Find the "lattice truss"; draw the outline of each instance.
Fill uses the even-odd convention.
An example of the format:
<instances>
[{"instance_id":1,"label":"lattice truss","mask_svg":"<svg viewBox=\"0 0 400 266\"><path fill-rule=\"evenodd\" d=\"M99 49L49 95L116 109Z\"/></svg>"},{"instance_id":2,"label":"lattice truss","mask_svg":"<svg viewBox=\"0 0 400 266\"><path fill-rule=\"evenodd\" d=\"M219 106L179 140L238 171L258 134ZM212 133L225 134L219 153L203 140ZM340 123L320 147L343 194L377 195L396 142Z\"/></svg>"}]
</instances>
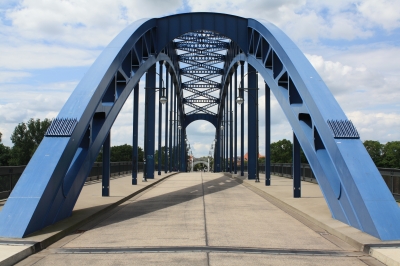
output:
<instances>
[{"instance_id":1,"label":"lattice truss","mask_svg":"<svg viewBox=\"0 0 400 266\"><path fill-rule=\"evenodd\" d=\"M215 115L217 114L210 109L220 103L220 99L218 97L221 86L220 80L223 73L223 64L225 61L227 50L230 44L230 39L217 33L210 31L200 30L202 31L189 32L179 37L174 40L181 68L180 73L182 77L182 89L192 94L184 98L184 104L192 108L187 114L203 113Z\"/></svg>"}]
</instances>

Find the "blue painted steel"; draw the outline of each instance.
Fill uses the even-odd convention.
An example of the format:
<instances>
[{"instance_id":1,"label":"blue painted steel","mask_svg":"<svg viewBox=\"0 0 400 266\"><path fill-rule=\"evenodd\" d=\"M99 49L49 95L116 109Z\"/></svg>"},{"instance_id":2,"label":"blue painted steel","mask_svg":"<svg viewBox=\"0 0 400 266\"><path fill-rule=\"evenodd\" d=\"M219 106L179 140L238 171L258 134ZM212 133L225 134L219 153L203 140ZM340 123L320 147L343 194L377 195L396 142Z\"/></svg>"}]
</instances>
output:
<instances>
[{"instance_id":1,"label":"blue painted steel","mask_svg":"<svg viewBox=\"0 0 400 266\"><path fill-rule=\"evenodd\" d=\"M162 145L161 141L162 133L162 105L160 102L161 97L162 95L163 81L162 76L163 78L163 65L160 61L159 68L159 88L158 95L159 93L158 104L159 109L158 116L158 175L161 175L161 167L162 163L161 159L162 151L161 153Z\"/></svg>"},{"instance_id":2,"label":"blue painted steel","mask_svg":"<svg viewBox=\"0 0 400 266\"><path fill-rule=\"evenodd\" d=\"M145 72L158 61L167 61L174 76L176 90L173 97L178 99L181 123L185 123L181 75L177 75L180 67L175 45L172 40L187 33L204 30L217 33L228 38L225 44L218 44L215 48L229 48L225 57L205 54L203 59L214 56L213 60L225 59L220 85L201 81L198 91L219 88L225 88L231 67L239 61L247 61L260 73L280 104L314 172L333 217L383 240L400 239L400 212L397 205L359 138L355 137L352 130L342 129L347 123L332 126L332 121L349 121L315 70L301 52L285 34L269 22L211 13L190 13L137 21L121 32L102 53L79 84L58 115L58 119L77 119L77 123L71 135L46 135L36 151L0 214L0 237L22 237L71 215L73 208L89 172L118 114L130 93ZM198 69L187 69L187 73L193 75L211 75L214 66L202 66ZM221 136L217 129L216 169L220 170ZM199 43L195 54L185 60L200 59ZM218 109L218 126L221 121L224 110L219 104ZM207 109L201 105L201 112ZM193 83L186 88L194 88ZM223 93L220 89L220 100Z\"/></svg>"},{"instance_id":3,"label":"blue painted steel","mask_svg":"<svg viewBox=\"0 0 400 266\"><path fill-rule=\"evenodd\" d=\"M241 107L241 166L240 173L241 171L241 176L244 176L244 133L244 104L242 104ZM241 63L241 75L240 88L244 88L244 62L238 62ZM244 92L243 90L239 90L240 97L243 99L244 99Z\"/></svg>"},{"instance_id":4,"label":"blue painted steel","mask_svg":"<svg viewBox=\"0 0 400 266\"><path fill-rule=\"evenodd\" d=\"M220 158L221 154L221 143L220 134L220 130L217 129L216 131L216 135L215 140L216 140L215 144L214 159L214 172L220 172L221 170L221 162Z\"/></svg>"},{"instance_id":5,"label":"blue painted steel","mask_svg":"<svg viewBox=\"0 0 400 266\"><path fill-rule=\"evenodd\" d=\"M271 183L271 166L270 153L271 131L271 118L270 97L270 89L266 83L265 84L265 159L265 185L270 187Z\"/></svg>"},{"instance_id":6,"label":"blue painted steel","mask_svg":"<svg viewBox=\"0 0 400 266\"><path fill-rule=\"evenodd\" d=\"M154 179L154 169L155 161L154 157L155 151L155 113L156 77L156 66L155 64L149 68L146 75L145 100L145 121L144 144L144 154L145 158L144 174L147 179Z\"/></svg>"},{"instance_id":7,"label":"blue painted steel","mask_svg":"<svg viewBox=\"0 0 400 266\"><path fill-rule=\"evenodd\" d=\"M225 172L229 172L229 166L228 162L229 158L229 139L228 132L229 132L228 128L229 124L228 111L228 86L226 86L225 89L225 102L224 107L223 107L225 112L224 119L224 153L224 170Z\"/></svg>"},{"instance_id":8,"label":"blue painted steel","mask_svg":"<svg viewBox=\"0 0 400 266\"><path fill-rule=\"evenodd\" d=\"M103 160L102 175L102 196L109 196L110 194L110 159L111 153L110 155L111 149L110 151L111 139L110 132L103 143L103 155L102 162Z\"/></svg>"},{"instance_id":9,"label":"blue painted steel","mask_svg":"<svg viewBox=\"0 0 400 266\"><path fill-rule=\"evenodd\" d=\"M180 172L185 172L187 171L186 164L186 140L185 142L186 136L186 131L183 127L181 130L181 137L180 144L181 142L180 151Z\"/></svg>"},{"instance_id":10,"label":"blue painted steel","mask_svg":"<svg viewBox=\"0 0 400 266\"><path fill-rule=\"evenodd\" d=\"M293 194L294 198L300 198L301 196L301 164L300 149L300 145L296 136L294 132L293 135L293 165L292 169L293 173L292 172L293 178Z\"/></svg>"},{"instance_id":11,"label":"blue painted steel","mask_svg":"<svg viewBox=\"0 0 400 266\"><path fill-rule=\"evenodd\" d=\"M236 100L238 96L237 93L237 87L238 89L237 82L237 67L235 67L234 70L234 100L233 98L234 104L234 174L237 174L237 107Z\"/></svg>"},{"instance_id":12,"label":"blue painted steel","mask_svg":"<svg viewBox=\"0 0 400 266\"><path fill-rule=\"evenodd\" d=\"M164 170L166 174L168 172L169 164L168 155L169 151L168 140L168 116L169 109L168 111L168 100L167 103L165 105L165 134L164 132L165 139L164 141L165 145L164 164ZM166 80L165 85L166 83L165 96L167 99L169 99L169 74L167 69L166 74Z\"/></svg>"},{"instance_id":13,"label":"blue painted steel","mask_svg":"<svg viewBox=\"0 0 400 266\"><path fill-rule=\"evenodd\" d=\"M257 162L258 158L257 149L257 137L258 139L257 130L257 111L258 113L257 98L258 96L256 88L258 87L256 70L248 63L248 85L249 87L247 100L248 102L247 106L248 108L247 121L248 119L248 134L247 132L248 140L248 179L251 180L256 179L257 171Z\"/></svg>"},{"instance_id":14,"label":"blue painted steel","mask_svg":"<svg viewBox=\"0 0 400 266\"><path fill-rule=\"evenodd\" d=\"M171 172L173 167L172 163L173 145L172 139L174 127L173 129L173 105L174 85L172 77L171 79L171 92L169 96L168 100L170 104L170 111L169 130L170 128L169 137L168 155L169 161L169 172Z\"/></svg>"},{"instance_id":15,"label":"blue painted steel","mask_svg":"<svg viewBox=\"0 0 400 266\"><path fill-rule=\"evenodd\" d=\"M233 172L233 114L232 105L234 102L236 106L236 103L233 101L232 96L232 74L231 74L230 78L229 97L229 104L230 102L229 111L229 118L230 122L229 125L230 133L229 131L230 137L229 136L230 143L230 153L229 160L230 168L230 172Z\"/></svg>"},{"instance_id":16,"label":"blue painted steel","mask_svg":"<svg viewBox=\"0 0 400 266\"><path fill-rule=\"evenodd\" d=\"M132 157L132 185L137 185L138 162L138 134L139 102L139 84L138 82L133 91L133 123L132 127L133 133L132 148L133 146Z\"/></svg>"}]
</instances>

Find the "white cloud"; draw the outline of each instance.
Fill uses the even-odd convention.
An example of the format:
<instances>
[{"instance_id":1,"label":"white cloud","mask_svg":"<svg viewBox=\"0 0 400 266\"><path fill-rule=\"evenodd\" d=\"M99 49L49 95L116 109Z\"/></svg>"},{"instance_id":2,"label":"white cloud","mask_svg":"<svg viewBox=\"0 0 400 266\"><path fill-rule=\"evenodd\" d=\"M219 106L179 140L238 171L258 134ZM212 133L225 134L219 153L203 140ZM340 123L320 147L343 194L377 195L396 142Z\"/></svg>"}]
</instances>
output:
<instances>
[{"instance_id":1,"label":"white cloud","mask_svg":"<svg viewBox=\"0 0 400 266\"><path fill-rule=\"evenodd\" d=\"M3 83L15 83L23 78L30 77L31 75L32 74L28 72L16 71L0 71L0 84Z\"/></svg>"},{"instance_id":2,"label":"white cloud","mask_svg":"<svg viewBox=\"0 0 400 266\"><path fill-rule=\"evenodd\" d=\"M399 27L400 25L400 15L398 11L400 8L400 2L396 0L383 0L379 1L373 0L367 0L359 2L358 9L365 18L389 31Z\"/></svg>"},{"instance_id":3,"label":"white cloud","mask_svg":"<svg viewBox=\"0 0 400 266\"><path fill-rule=\"evenodd\" d=\"M348 114L349 117L359 132L360 136L363 141L368 140L377 140L382 143L386 143L386 142L400 139L400 113L366 112L355 111Z\"/></svg>"},{"instance_id":4,"label":"white cloud","mask_svg":"<svg viewBox=\"0 0 400 266\"><path fill-rule=\"evenodd\" d=\"M400 48L394 44L380 43L373 43L377 33L389 35L400 27L399 1L378 1L368 0L355 2L348 0L325 1L285 0L259 0L201 1L189 0L185 3L194 11L228 12L239 16L261 18L271 21L281 28L304 50L308 53L308 58L331 90L344 110L359 130L363 139L377 139L381 141L398 140L399 128L395 121L399 121L400 109L400 86ZM57 116L58 111L69 96L77 81L67 76L57 81L40 80L32 86L37 72L59 67L89 67L105 46L128 24L143 17L157 17L173 13L183 9L181 0L162 1L114 0L96 2L75 0L56 1L34 0L22 0L16 6L1 3L0 12L0 129L6 144L15 125L32 117L40 118ZM190 125L187 130L190 143L198 156L207 155L214 136L214 128L207 122L198 122ZM132 100L130 96L114 125L112 133L112 146L131 142ZM271 107L272 127L272 141L292 138L291 128L277 101L272 97ZM260 92L260 152L264 153L264 101ZM139 135L139 145L143 147L143 90L141 90ZM344 45L340 40L348 40ZM357 47L352 41L358 42Z\"/></svg>"}]
</instances>

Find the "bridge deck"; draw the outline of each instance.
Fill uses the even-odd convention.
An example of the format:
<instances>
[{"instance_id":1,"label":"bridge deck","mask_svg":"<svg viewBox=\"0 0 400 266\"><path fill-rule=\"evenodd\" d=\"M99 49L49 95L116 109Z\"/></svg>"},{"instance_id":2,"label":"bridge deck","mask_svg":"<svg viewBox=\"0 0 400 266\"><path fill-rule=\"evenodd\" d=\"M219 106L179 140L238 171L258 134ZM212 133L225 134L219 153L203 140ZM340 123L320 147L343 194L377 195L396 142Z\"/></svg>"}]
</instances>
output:
<instances>
[{"instance_id":1,"label":"bridge deck","mask_svg":"<svg viewBox=\"0 0 400 266\"><path fill-rule=\"evenodd\" d=\"M251 265L366 265L380 265L378 261L345 242L327 231L322 223L318 226L315 221L304 219L296 209L289 205L291 201L300 206L309 205L306 209L316 211L325 219L331 221L326 205L317 185L309 183L303 183L303 199L291 199L290 189L291 184L289 179L276 177L272 180L274 186L266 187L259 183L244 181L219 174L197 172L174 175L85 225L76 232L65 237L48 248L22 261L18 265L29 265L36 263L43 265L112 265ZM320 200L325 206L319 205ZM117 197L119 193L114 190Z\"/></svg>"}]
</instances>

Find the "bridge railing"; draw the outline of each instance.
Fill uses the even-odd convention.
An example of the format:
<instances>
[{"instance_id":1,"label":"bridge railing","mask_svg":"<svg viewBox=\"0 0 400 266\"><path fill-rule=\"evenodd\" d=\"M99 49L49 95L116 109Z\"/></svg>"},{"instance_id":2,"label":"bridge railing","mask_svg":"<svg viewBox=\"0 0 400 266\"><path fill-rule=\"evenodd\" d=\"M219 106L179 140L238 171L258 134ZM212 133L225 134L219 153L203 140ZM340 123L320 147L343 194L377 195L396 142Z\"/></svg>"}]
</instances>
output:
<instances>
[{"instance_id":1,"label":"bridge railing","mask_svg":"<svg viewBox=\"0 0 400 266\"><path fill-rule=\"evenodd\" d=\"M4 199L8 197L13 189L24 170L26 166L0 166L0 199ZM132 172L132 161L126 161L124 162L111 162L110 169L110 176L114 178L121 175L127 174ZM102 163L95 162L93 165L90 173L86 181L89 182L99 180L102 178ZM143 173L143 163L138 163L138 171Z\"/></svg>"},{"instance_id":2,"label":"bridge railing","mask_svg":"<svg viewBox=\"0 0 400 266\"><path fill-rule=\"evenodd\" d=\"M0 166L0 199L4 199L8 197L25 168L25 166ZM378 168L391 193L397 197L400 197L400 169L386 168ZM128 161L124 162L111 162L110 172L112 177L123 175L131 172L132 168L132 162ZM292 178L292 163L271 163L271 174L285 177ZM102 163L95 162L86 181L87 182L100 180L102 176ZM307 164L301 164L301 174L302 180L317 183L317 181L309 165ZM259 163L258 169L260 173L264 173L265 165ZM138 171L143 173L143 163L138 163ZM245 165L245 172L247 172L247 165ZM157 170L157 166L156 164L155 170ZM163 165L161 169L164 169Z\"/></svg>"},{"instance_id":3,"label":"bridge railing","mask_svg":"<svg viewBox=\"0 0 400 266\"><path fill-rule=\"evenodd\" d=\"M400 169L388 168L382 168L378 167L379 171L392 194L396 197L400 197ZM291 178L293 178L292 171L292 163L271 163L271 174ZM309 164L301 164L301 174L302 180L317 183L317 181ZM261 164L258 166L259 172L264 173L265 171L265 165Z\"/></svg>"}]
</instances>

